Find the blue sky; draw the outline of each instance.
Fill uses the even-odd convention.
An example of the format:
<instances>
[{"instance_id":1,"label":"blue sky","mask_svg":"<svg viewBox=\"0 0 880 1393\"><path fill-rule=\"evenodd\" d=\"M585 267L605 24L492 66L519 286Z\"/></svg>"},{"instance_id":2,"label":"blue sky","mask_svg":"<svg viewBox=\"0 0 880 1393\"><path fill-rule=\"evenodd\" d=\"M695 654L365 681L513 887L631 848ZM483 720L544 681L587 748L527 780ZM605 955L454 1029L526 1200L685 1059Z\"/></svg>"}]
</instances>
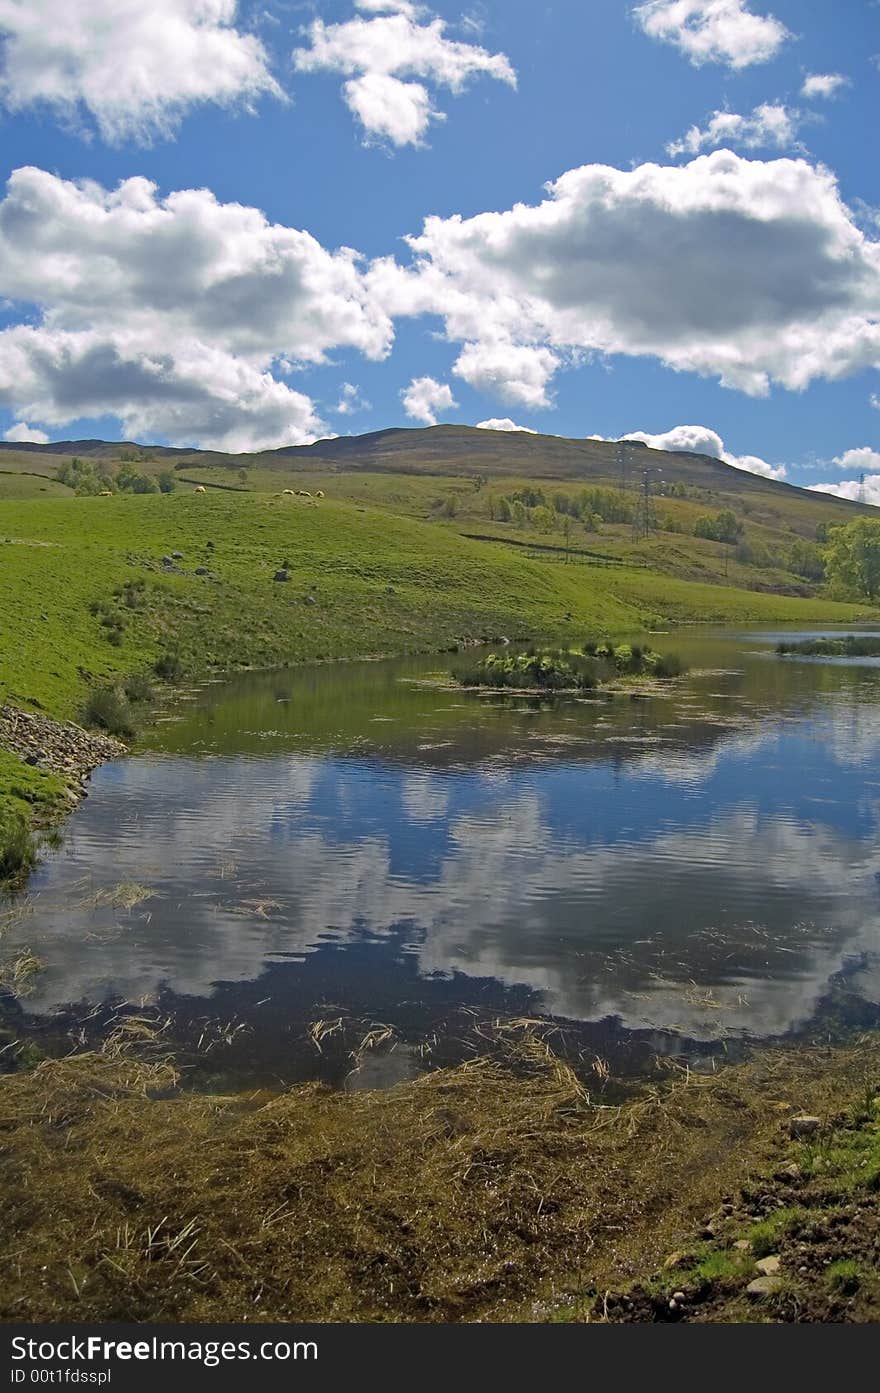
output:
<instances>
[{"instance_id":1,"label":"blue sky","mask_svg":"<svg viewBox=\"0 0 880 1393\"><path fill-rule=\"evenodd\" d=\"M33 439L93 435L247 448L400 425L501 420L564 436L643 434L652 442L709 449L756 469L852 492L861 471L880 500L880 314L880 169L875 155L880 81L880 7L871 0L588 0L409 3L405 0L157 0L149 8L124 0L0 0L3 178L14 175L0 210L0 432Z\"/></svg>"}]
</instances>

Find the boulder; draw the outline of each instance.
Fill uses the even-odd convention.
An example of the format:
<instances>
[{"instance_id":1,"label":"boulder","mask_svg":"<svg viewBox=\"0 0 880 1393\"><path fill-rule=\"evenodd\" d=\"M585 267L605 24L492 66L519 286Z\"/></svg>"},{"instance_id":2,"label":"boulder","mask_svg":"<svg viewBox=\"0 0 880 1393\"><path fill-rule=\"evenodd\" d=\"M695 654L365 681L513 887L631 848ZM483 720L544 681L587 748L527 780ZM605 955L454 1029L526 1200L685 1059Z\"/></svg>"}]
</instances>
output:
<instances>
[{"instance_id":1,"label":"boulder","mask_svg":"<svg viewBox=\"0 0 880 1393\"><path fill-rule=\"evenodd\" d=\"M285 568L279 568L274 575L274 580L277 582L287 582L289 579L289 571Z\"/></svg>"},{"instance_id":2,"label":"boulder","mask_svg":"<svg viewBox=\"0 0 880 1393\"><path fill-rule=\"evenodd\" d=\"M757 1278L750 1283L746 1289L747 1295L754 1299L761 1299L776 1293L783 1287L782 1279L774 1274Z\"/></svg>"},{"instance_id":3,"label":"boulder","mask_svg":"<svg viewBox=\"0 0 880 1393\"><path fill-rule=\"evenodd\" d=\"M789 1119L789 1130L792 1137L799 1138L814 1136L820 1131L822 1124L820 1117L810 1115L800 1114Z\"/></svg>"}]
</instances>

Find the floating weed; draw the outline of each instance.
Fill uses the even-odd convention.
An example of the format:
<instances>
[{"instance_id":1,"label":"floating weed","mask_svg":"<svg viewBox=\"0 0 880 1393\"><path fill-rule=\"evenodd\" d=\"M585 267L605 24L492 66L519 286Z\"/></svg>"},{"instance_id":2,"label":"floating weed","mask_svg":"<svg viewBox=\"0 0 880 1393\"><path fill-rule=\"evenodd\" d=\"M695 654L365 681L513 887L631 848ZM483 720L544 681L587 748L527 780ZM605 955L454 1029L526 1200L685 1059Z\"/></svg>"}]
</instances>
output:
<instances>
[{"instance_id":1,"label":"floating weed","mask_svg":"<svg viewBox=\"0 0 880 1393\"><path fill-rule=\"evenodd\" d=\"M122 909L129 911L145 901L155 897L155 892L148 887L135 882L121 882L115 886L99 888L86 897L77 907L82 909L106 907Z\"/></svg>"},{"instance_id":2,"label":"floating weed","mask_svg":"<svg viewBox=\"0 0 880 1393\"><path fill-rule=\"evenodd\" d=\"M0 962L0 989L20 998L28 994L33 988L33 977L43 969L43 963L28 947L6 962Z\"/></svg>"}]
</instances>

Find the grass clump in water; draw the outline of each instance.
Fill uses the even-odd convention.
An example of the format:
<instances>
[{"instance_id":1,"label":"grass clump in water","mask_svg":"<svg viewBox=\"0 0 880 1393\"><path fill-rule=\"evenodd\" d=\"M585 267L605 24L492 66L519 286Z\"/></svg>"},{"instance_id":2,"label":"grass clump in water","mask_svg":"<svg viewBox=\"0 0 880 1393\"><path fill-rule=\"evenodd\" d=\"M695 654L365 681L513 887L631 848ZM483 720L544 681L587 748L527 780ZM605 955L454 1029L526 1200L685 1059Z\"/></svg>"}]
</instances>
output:
<instances>
[{"instance_id":1,"label":"grass clump in water","mask_svg":"<svg viewBox=\"0 0 880 1393\"><path fill-rule=\"evenodd\" d=\"M11 811L6 817L0 817L0 888L13 888L25 879L36 865L38 853L38 842L23 815Z\"/></svg>"},{"instance_id":2,"label":"grass clump in water","mask_svg":"<svg viewBox=\"0 0 880 1393\"><path fill-rule=\"evenodd\" d=\"M880 656L880 635L851 635L819 638L793 642L780 642L775 650L781 656L792 655L836 657L848 658Z\"/></svg>"},{"instance_id":3,"label":"grass clump in water","mask_svg":"<svg viewBox=\"0 0 880 1393\"><path fill-rule=\"evenodd\" d=\"M453 677L461 686L528 691L593 691L604 683L625 676L668 678L680 675L686 670L677 655L663 655L640 645L587 642L580 651L571 649L537 650L533 648L521 653L490 654L471 667L453 670Z\"/></svg>"}]
</instances>

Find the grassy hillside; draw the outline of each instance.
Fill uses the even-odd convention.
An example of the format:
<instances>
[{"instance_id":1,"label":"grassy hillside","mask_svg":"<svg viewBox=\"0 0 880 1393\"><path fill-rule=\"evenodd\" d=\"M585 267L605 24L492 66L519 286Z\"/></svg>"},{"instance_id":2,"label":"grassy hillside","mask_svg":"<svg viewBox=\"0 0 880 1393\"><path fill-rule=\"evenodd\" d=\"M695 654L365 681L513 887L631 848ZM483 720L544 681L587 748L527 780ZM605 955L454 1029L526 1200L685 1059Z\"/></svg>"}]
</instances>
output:
<instances>
[{"instance_id":1,"label":"grassy hillside","mask_svg":"<svg viewBox=\"0 0 880 1393\"><path fill-rule=\"evenodd\" d=\"M224 465L184 456L174 492L81 497L54 477L69 456L37 449L0 451L0 586L0 700L59 717L77 717L90 690L151 669L164 655L181 675L327 659L443 649L465 640L541 636L566 643L682 622L848 622L867 613L866 606L834 604L815 593L817 586L778 567L739 561L732 548L685 532L688 518L708 505L696 496L657 500L682 530L634 538L630 523L536 531L531 520L503 524L492 515L498 499L524 486L518 475L501 475L489 485L464 477L330 469L293 473L279 454L246 469L230 457ZM773 487L759 508L751 494L741 499L752 538L782 552L780 539L810 535L835 501ZM52 805L59 788L6 753L0 763L0 821L14 808ZM142 452L120 463L157 476L168 460ZM323 499L284 495L284 486L324 490ZM196 492L197 480L224 486ZM104 453L101 471L117 467Z\"/></svg>"},{"instance_id":2,"label":"grassy hillside","mask_svg":"<svg viewBox=\"0 0 880 1393\"><path fill-rule=\"evenodd\" d=\"M852 619L861 607L678 582L658 591L656 576L644 569L566 565L533 558L516 548L469 541L450 528L333 500L313 501L277 496L218 492L9 502L4 508L5 538L0 544L0 572L8 602L1 617L0 695L60 715L74 714L88 684L151 665L162 651L175 650L188 672L295 661L434 649L468 638L541 634L569 638L662 624L671 618L744 620ZM272 579L287 562L289 581Z\"/></svg>"},{"instance_id":3,"label":"grassy hillside","mask_svg":"<svg viewBox=\"0 0 880 1393\"><path fill-rule=\"evenodd\" d=\"M171 473L179 491L192 491L199 483L211 490L276 494L286 487L323 491L331 498L437 523L465 536L567 553L577 559L588 552L685 579L809 597L821 590L821 559L815 547L827 527L859 515L876 516L876 510L755 476L705 456L651 450L638 445L481 430L467 427L440 426L426 429L391 430L246 456L91 441L0 448L0 497L43 497L48 489L70 493L57 479L77 453L105 482L133 470L154 481ZM621 517L583 517L584 490L611 490L622 503ZM723 511L732 512L738 529L735 545L699 535L706 520ZM547 505L511 519L506 501L524 494ZM650 528L641 525L646 472Z\"/></svg>"}]
</instances>

